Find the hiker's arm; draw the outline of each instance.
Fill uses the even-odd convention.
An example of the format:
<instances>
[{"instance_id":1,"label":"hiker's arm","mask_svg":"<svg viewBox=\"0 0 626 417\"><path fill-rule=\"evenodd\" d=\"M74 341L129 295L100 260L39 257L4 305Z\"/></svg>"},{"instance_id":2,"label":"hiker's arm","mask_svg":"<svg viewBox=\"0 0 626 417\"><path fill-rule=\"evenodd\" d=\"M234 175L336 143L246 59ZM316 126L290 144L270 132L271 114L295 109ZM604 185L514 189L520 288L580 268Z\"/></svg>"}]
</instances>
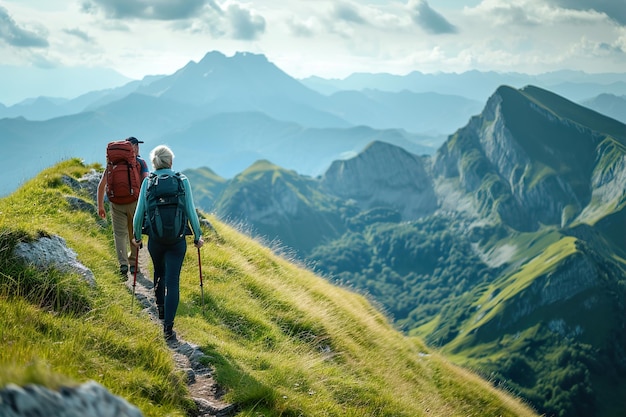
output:
<instances>
[{"instance_id":1,"label":"hiker's arm","mask_svg":"<svg viewBox=\"0 0 626 417\"><path fill-rule=\"evenodd\" d=\"M106 217L106 212L104 206L104 199L105 187L106 183L105 176L106 172L101 175L102 176L98 185L97 194L97 206L98 214L101 218L105 219Z\"/></svg>"},{"instance_id":2,"label":"hiker's arm","mask_svg":"<svg viewBox=\"0 0 626 417\"><path fill-rule=\"evenodd\" d=\"M202 232L200 224L193 200L193 198L190 184L186 176L183 180L183 185L185 189L185 205L187 213L187 216L190 222L194 235L194 243L197 248L201 247L204 242L202 236Z\"/></svg>"},{"instance_id":3,"label":"hiker's arm","mask_svg":"<svg viewBox=\"0 0 626 417\"><path fill-rule=\"evenodd\" d=\"M140 168L140 176L142 181L149 176L150 171L149 170L147 164L145 160L139 157L137 159L139 160Z\"/></svg>"},{"instance_id":4,"label":"hiker's arm","mask_svg":"<svg viewBox=\"0 0 626 417\"><path fill-rule=\"evenodd\" d=\"M148 181L144 181L141 186L136 208L133 219L133 236L136 242L141 242L141 235L145 209L145 195Z\"/></svg>"}]
</instances>

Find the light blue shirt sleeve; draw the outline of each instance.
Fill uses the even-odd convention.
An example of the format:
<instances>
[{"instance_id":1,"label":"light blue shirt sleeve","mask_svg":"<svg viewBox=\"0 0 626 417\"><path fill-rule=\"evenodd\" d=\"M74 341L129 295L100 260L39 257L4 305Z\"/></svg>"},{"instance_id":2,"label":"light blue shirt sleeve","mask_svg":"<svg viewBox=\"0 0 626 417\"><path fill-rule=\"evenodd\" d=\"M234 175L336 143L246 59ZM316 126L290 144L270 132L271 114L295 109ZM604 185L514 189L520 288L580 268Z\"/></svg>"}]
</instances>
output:
<instances>
[{"instance_id":1,"label":"light blue shirt sleeve","mask_svg":"<svg viewBox=\"0 0 626 417\"><path fill-rule=\"evenodd\" d=\"M195 207L191 187L188 178L182 174L181 175L182 180L185 191L185 205L189 221L194 234L194 240L199 240L202 235L202 231L200 225L199 219Z\"/></svg>"},{"instance_id":2,"label":"light blue shirt sleeve","mask_svg":"<svg viewBox=\"0 0 626 417\"><path fill-rule=\"evenodd\" d=\"M144 216L146 205L146 191L149 181L146 180L142 182L139 195L138 200L133 219L133 233L135 240L140 241Z\"/></svg>"}]
</instances>

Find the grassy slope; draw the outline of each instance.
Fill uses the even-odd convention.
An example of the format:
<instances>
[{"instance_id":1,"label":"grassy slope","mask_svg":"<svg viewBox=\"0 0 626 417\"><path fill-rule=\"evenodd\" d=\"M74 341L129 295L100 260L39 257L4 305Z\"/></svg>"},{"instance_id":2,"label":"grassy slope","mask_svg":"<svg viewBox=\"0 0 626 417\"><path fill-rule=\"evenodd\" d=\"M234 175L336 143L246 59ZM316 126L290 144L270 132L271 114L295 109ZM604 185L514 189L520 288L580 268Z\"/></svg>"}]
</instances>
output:
<instances>
[{"instance_id":1,"label":"grassy slope","mask_svg":"<svg viewBox=\"0 0 626 417\"><path fill-rule=\"evenodd\" d=\"M576 374L577 370L588 368L587 387L594 390L585 393L595 404L593 415L622 416L624 408L624 378L615 374L610 361L617 360L605 352L611 352L613 344L621 344L619 317L623 314L619 293L623 287L616 272L599 263L601 283L572 297L543 305L536 299L537 281L546 286L559 285L559 281L542 280L562 265L578 258L592 256L583 242L550 228L534 233L523 233L505 241L516 250L510 261L515 267L507 269L497 281L476 288L468 298L468 304L458 307L472 312L459 326L463 331L440 351L449 359L498 380L511 378L509 386L526 398L534 399L535 403L556 408L566 406L566 401L555 404L540 395L544 388L568 391L567 375L577 375L570 380L580 384L584 380ZM450 322L447 317L438 317L411 333L425 338L436 331L439 325ZM623 265L623 259L617 257L606 246L588 244L598 251L604 251L603 256ZM534 312L519 316L525 299L537 307ZM591 415L583 411L569 410L567 415ZM575 337L560 332L573 332L575 328L583 331ZM566 325L560 331L553 327L560 324ZM535 291L527 291L531 285L535 285ZM510 363L522 357L518 364ZM576 407L586 400L578 400ZM516 369L515 379L510 375ZM575 359L570 360L571 351Z\"/></svg>"},{"instance_id":2,"label":"grassy slope","mask_svg":"<svg viewBox=\"0 0 626 417\"><path fill-rule=\"evenodd\" d=\"M227 180L214 173L210 168L204 167L203 168L193 169L182 171L189 178L191 183L194 184L194 201L201 207L213 207L215 201L219 194L227 185Z\"/></svg>"},{"instance_id":3,"label":"grassy slope","mask_svg":"<svg viewBox=\"0 0 626 417\"><path fill-rule=\"evenodd\" d=\"M232 180L225 188L224 193L216 207L218 217L230 219L234 222L250 223L247 217L252 205L258 217L254 222L254 234L258 236L279 236L282 243L291 248L295 248L305 253L320 242L337 236L345 231L337 201L319 190L318 184L308 177L300 176L293 171L281 168L267 161L262 160L255 163Z\"/></svg>"},{"instance_id":4,"label":"grassy slope","mask_svg":"<svg viewBox=\"0 0 626 417\"><path fill-rule=\"evenodd\" d=\"M211 219L221 238L212 238L202 250L206 313L201 315L196 250L188 250L181 281L181 303L175 327L182 337L199 345L212 359L218 381L228 389L228 399L241 404L240 416L399 416L534 415L519 402L425 348L418 339L401 336L363 297L333 286L318 276L278 256L230 227ZM173 359L161 337L160 330L145 314L130 311L131 296L117 275L110 227L100 227L95 213L71 211L63 196L74 192L59 180L63 172L77 178L89 170L74 159L46 170L15 193L0 201L0 313L4 319L0 322L0 387L8 383L24 384L33 382L53 387L93 379L140 407L145 416L183 416L193 405L187 396L182 374L175 370ZM77 276L53 271L42 272L20 264L8 254L17 240L31 239L42 232L61 235L96 276L97 288L89 289Z\"/></svg>"}]
</instances>

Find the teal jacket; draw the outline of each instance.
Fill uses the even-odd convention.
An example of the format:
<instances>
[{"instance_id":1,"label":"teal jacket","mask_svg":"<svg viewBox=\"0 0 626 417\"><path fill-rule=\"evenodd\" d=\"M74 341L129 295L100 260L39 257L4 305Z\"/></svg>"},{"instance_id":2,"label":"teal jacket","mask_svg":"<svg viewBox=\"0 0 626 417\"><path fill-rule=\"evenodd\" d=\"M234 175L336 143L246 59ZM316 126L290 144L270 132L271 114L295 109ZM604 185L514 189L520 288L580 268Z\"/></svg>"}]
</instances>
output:
<instances>
[{"instance_id":1,"label":"teal jacket","mask_svg":"<svg viewBox=\"0 0 626 417\"><path fill-rule=\"evenodd\" d=\"M190 184L188 179L185 175L181 174L182 181L185 192L186 213L190 223L194 236L195 241L199 240L202 236L202 232L194 203ZM140 241L141 239L141 234L145 211L147 203L146 190L149 183L148 178L142 182L142 183L133 220L133 232L135 240ZM160 169L153 172L157 175L164 174L174 175L176 172L170 169Z\"/></svg>"}]
</instances>

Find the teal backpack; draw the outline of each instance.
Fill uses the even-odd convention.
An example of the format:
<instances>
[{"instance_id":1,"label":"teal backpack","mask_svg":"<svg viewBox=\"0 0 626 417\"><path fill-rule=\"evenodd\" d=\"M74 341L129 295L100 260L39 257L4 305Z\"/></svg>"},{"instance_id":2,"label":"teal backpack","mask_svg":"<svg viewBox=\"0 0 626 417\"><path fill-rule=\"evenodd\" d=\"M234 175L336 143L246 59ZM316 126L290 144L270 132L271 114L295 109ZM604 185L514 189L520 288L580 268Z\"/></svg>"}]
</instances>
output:
<instances>
[{"instance_id":1,"label":"teal backpack","mask_svg":"<svg viewBox=\"0 0 626 417\"><path fill-rule=\"evenodd\" d=\"M146 207L144 225L144 233L148 235L150 239L154 239L160 243L167 244L173 244L191 233L188 223L185 204L185 192L182 179L180 173L173 174L160 174L150 173L149 177L145 180L149 181L146 191Z\"/></svg>"}]
</instances>

